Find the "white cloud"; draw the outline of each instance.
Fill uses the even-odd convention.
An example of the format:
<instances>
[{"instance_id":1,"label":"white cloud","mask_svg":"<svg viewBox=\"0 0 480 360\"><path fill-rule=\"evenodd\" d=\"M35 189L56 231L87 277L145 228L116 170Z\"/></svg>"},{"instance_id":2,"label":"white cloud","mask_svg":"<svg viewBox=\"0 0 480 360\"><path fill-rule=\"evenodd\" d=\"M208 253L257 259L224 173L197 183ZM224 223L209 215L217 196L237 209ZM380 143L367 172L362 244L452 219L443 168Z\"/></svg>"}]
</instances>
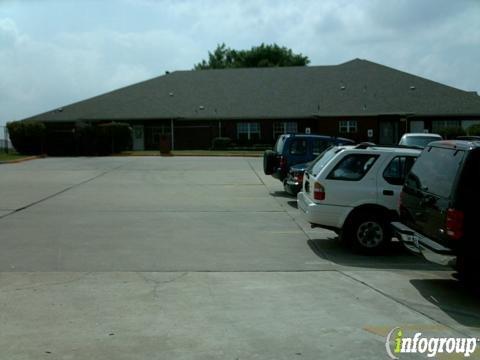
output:
<instances>
[{"instance_id":1,"label":"white cloud","mask_svg":"<svg viewBox=\"0 0 480 360\"><path fill-rule=\"evenodd\" d=\"M155 31L140 33L121 33L112 31L58 34L49 42L35 40L20 32L13 21L9 20L0 22L9 26L0 27L0 39L8 38L8 42L4 41L0 49L0 61L3 65L0 69L0 107L3 111L0 119L0 123L28 116L140 81L163 74L166 69L173 70L183 61L184 67L192 67L189 41L169 32Z\"/></svg>"}]
</instances>

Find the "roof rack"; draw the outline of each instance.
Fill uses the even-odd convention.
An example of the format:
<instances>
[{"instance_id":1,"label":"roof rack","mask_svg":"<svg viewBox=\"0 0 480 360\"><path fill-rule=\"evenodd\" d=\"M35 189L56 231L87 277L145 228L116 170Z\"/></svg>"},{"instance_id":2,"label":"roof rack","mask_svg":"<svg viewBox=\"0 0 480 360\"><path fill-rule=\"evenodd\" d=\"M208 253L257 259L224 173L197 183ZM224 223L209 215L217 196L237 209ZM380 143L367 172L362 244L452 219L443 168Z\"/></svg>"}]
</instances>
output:
<instances>
[{"instance_id":1,"label":"roof rack","mask_svg":"<svg viewBox=\"0 0 480 360\"><path fill-rule=\"evenodd\" d=\"M424 148L419 146L413 145L396 145L398 144L390 145L380 145L370 142L362 142L355 146L354 149L366 149L371 147L384 148L391 148L408 149L412 149L421 150Z\"/></svg>"},{"instance_id":2,"label":"roof rack","mask_svg":"<svg viewBox=\"0 0 480 360\"><path fill-rule=\"evenodd\" d=\"M375 143L369 142L363 142L358 144L353 148L356 149L365 149L370 147L377 146Z\"/></svg>"}]
</instances>

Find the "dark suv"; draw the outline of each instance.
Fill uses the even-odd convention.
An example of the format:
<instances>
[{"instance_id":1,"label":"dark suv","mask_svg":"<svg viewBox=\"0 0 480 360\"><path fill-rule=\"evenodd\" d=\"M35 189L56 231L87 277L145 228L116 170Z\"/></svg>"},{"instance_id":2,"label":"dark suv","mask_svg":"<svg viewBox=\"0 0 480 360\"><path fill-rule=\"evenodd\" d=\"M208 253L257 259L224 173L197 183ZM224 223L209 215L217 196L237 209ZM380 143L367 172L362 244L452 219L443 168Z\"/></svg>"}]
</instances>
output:
<instances>
[{"instance_id":1,"label":"dark suv","mask_svg":"<svg viewBox=\"0 0 480 360\"><path fill-rule=\"evenodd\" d=\"M326 149L333 145L349 145L355 142L349 139L333 137L321 135L295 134L284 134L280 135L273 149L265 151L264 156L264 173L282 181L286 178L290 167L294 165L308 162L314 159Z\"/></svg>"},{"instance_id":2,"label":"dark suv","mask_svg":"<svg viewBox=\"0 0 480 360\"><path fill-rule=\"evenodd\" d=\"M480 226L480 215L478 211L480 203L480 141L470 141L450 140L430 143L421 154L408 174L400 196L399 212L400 216L400 222L392 223L394 230L399 238L407 248L416 253L424 256L427 260L444 265L455 267L463 277L468 278L479 270L480 246L479 232L476 226Z\"/></svg>"}]
</instances>

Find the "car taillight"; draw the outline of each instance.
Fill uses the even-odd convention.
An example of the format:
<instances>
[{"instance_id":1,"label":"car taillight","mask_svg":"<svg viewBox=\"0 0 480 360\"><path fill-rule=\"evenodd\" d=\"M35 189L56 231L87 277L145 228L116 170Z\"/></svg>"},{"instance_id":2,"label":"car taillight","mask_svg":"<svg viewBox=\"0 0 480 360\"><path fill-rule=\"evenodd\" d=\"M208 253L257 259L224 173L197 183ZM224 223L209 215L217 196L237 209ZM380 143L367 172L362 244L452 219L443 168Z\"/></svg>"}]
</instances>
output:
<instances>
[{"instance_id":1,"label":"car taillight","mask_svg":"<svg viewBox=\"0 0 480 360\"><path fill-rule=\"evenodd\" d=\"M303 179L304 175L303 173L297 173L296 175L295 173L294 180L295 181L301 183L303 183Z\"/></svg>"},{"instance_id":2,"label":"car taillight","mask_svg":"<svg viewBox=\"0 0 480 360\"><path fill-rule=\"evenodd\" d=\"M320 183L316 182L314 184L314 199L317 200L325 200L325 189Z\"/></svg>"},{"instance_id":3,"label":"car taillight","mask_svg":"<svg viewBox=\"0 0 480 360\"><path fill-rule=\"evenodd\" d=\"M447 212L445 227L446 227L446 232L449 237L455 240L459 240L463 236L464 230L463 232L464 222L464 212L454 209L448 209Z\"/></svg>"},{"instance_id":4,"label":"car taillight","mask_svg":"<svg viewBox=\"0 0 480 360\"><path fill-rule=\"evenodd\" d=\"M285 157L284 156L280 156L279 159L279 168L283 170L286 169L287 165L287 162Z\"/></svg>"}]
</instances>

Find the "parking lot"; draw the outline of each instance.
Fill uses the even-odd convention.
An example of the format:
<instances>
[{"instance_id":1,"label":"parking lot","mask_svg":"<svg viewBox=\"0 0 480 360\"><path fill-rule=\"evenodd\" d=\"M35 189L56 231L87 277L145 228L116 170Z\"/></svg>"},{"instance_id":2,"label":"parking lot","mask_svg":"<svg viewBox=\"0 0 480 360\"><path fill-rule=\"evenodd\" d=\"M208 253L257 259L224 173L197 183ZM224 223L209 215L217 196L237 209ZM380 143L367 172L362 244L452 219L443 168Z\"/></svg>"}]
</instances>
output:
<instances>
[{"instance_id":1,"label":"parking lot","mask_svg":"<svg viewBox=\"0 0 480 360\"><path fill-rule=\"evenodd\" d=\"M107 157L103 158L46 158L23 163L0 166L0 359L163 359L167 358L196 359L346 359L386 359L385 336L394 327L406 328L435 336L480 337L480 304L477 297L462 288L449 271L410 255L398 243L382 256L370 257L353 254L337 242L333 232L311 228L299 218L295 199L286 195L280 182L263 175L261 158L165 157Z\"/></svg>"}]
</instances>

